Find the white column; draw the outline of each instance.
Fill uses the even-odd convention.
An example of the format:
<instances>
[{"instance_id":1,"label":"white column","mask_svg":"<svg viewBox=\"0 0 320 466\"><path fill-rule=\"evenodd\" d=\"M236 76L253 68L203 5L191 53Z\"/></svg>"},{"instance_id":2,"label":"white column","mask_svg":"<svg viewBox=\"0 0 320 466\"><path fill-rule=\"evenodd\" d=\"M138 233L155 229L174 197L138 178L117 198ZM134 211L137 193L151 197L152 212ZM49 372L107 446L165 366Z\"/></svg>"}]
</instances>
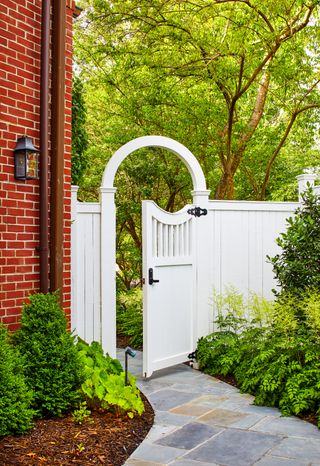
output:
<instances>
[{"instance_id":1,"label":"white column","mask_svg":"<svg viewBox=\"0 0 320 466\"><path fill-rule=\"evenodd\" d=\"M78 297L77 288L77 282L78 278L77 271L77 232L77 194L79 187L74 185L71 188L71 330L77 330L77 295Z\"/></svg>"},{"instance_id":2,"label":"white column","mask_svg":"<svg viewBox=\"0 0 320 466\"><path fill-rule=\"evenodd\" d=\"M308 186L308 185L313 188L316 180L318 176L315 174L303 174L298 176L295 178L299 181L298 182L299 202L303 201L301 196L303 192L307 190Z\"/></svg>"},{"instance_id":3,"label":"white column","mask_svg":"<svg viewBox=\"0 0 320 466\"><path fill-rule=\"evenodd\" d=\"M207 207L201 204L207 204L209 199L210 190L193 190L195 191L191 191L191 192L193 199L193 203L194 205L202 208L206 208Z\"/></svg>"},{"instance_id":4,"label":"white column","mask_svg":"<svg viewBox=\"0 0 320 466\"><path fill-rule=\"evenodd\" d=\"M194 205L203 209L207 209L207 215L194 218L195 228L195 250L194 267L195 271L194 276L194 308L195 313L194 320L194 348L195 350L198 338L208 334L210 330L210 317L212 321L212 310L210 306L210 297L212 294L212 285L210 282L210 259L212 255L210 250L212 242L212 224L209 209L209 190L197 190L191 192Z\"/></svg>"},{"instance_id":5,"label":"white column","mask_svg":"<svg viewBox=\"0 0 320 466\"><path fill-rule=\"evenodd\" d=\"M116 219L115 196L116 188L104 188L100 188L101 210L101 343L104 350L112 357L116 357Z\"/></svg>"}]
</instances>

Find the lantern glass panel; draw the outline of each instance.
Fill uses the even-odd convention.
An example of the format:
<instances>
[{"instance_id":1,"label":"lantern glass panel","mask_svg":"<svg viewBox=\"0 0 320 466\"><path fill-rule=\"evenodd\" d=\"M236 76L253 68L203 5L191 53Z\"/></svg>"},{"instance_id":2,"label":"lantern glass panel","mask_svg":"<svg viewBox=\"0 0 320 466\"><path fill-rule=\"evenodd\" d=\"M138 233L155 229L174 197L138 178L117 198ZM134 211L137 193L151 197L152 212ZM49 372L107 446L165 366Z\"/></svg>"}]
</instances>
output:
<instances>
[{"instance_id":1,"label":"lantern glass panel","mask_svg":"<svg viewBox=\"0 0 320 466\"><path fill-rule=\"evenodd\" d=\"M25 179L26 177L26 173L25 152L23 151L17 151L15 154L15 172L16 170L15 177L18 179Z\"/></svg>"},{"instance_id":2,"label":"lantern glass panel","mask_svg":"<svg viewBox=\"0 0 320 466\"><path fill-rule=\"evenodd\" d=\"M30 179L36 179L38 176L38 153L34 152L28 151L26 156L27 166L26 170L27 172L27 178Z\"/></svg>"}]
</instances>

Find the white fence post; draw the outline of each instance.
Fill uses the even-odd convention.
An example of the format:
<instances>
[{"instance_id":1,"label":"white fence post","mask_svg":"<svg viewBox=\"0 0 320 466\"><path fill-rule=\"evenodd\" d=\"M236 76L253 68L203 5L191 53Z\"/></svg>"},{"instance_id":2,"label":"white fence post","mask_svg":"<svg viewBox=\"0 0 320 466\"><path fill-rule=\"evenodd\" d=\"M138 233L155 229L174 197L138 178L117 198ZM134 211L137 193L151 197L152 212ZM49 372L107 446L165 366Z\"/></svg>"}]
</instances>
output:
<instances>
[{"instance_id":1,"label":"white fence post","mask_svg":"<svg viewBox=\"0 0 320 466\"><path fill-rule=\"evenodd\" d=\"M208 296L210 295L212 286L210 282L210 263L212 243L212 237L211 224L209 216L209 198L210 190L191 191L193 198L193 204L203 209L207 209L207 215L194 219L195 225L195 243L194 282L194 307L195 311L194 318L194 348L196 348L197 341L199 337L208 334L208 330L210 318L210 310L208 304Z\"/></svg>"},{"instance_id":2,"label":"white fence post","mask_svg":"<svg viewBox=\"0 0 320 466\"><path fill-rule=\"evenodd\" d=\"M71 330L77 329L77 296L78 298L77 285L78 276L77 273L77 243L78 245L77 238L77 194L79 187L74 185L71 188Z\"/></svg>"},{"instance_id":3,"label":"white fence post","mask_svg":"<svg viewBox=\"0 0 320 466\"><path fill-rule=\"evenodd\" d=\"M116 219L115 196L116 188L104 188L100 188L101 208L101 341L103 349L112 357L116 357Z\"/></svg>"},{"instance_id":4,"label":"white fence post","mask_svg":"<svg viewBox=\"0 0 320 466\"><path fill-rule=\"evenodd\" d=\"M296 177L298 181L298 182L299 202L303 201L301 196L304 191L308 188L308 184L314 189L315 181L318 177L316 174L314 174L308 173L310 174L303 174Z\"/></svg>"}]
</instances>

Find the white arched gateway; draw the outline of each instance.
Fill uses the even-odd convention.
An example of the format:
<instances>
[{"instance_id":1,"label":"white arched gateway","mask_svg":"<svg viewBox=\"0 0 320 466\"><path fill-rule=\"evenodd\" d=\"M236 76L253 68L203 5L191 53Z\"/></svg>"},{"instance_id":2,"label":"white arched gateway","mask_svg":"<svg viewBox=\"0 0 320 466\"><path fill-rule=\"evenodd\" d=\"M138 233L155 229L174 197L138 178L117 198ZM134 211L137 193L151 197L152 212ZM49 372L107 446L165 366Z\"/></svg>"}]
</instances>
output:
<instances>
[{"instance_id":1,"label":"white arched gateway","mask_svg":"<svg viewBox=\"0 0 320 466\"><path fill-rule=\"evenodd\" d=\"M112 156L105 169L102 182L100 203L82 203L77 201L77 187L72 188L72 325L77 334L89 342L95 340L101 341L104 350L114 357L116 352L116 219L114 178L122 161L134 151L148 147L158 147L166 149L177 155L187 167L193 182L192 204L175 213L165 212L152 201L142 201L144 326L144 374L149 377L153 371L187 360L187 355L195 349L198 338L209 333L213 328L214 312L212 300L213 290L220 292L230 283L246 295L251 290L267 297L272 297L271 289L275 287L271 265L266 263L266 255L274 255L277 251L275 239L285 228L285 219L291 215L299 203L276 202L209 201L205 178L197 160L185 146L169 138L160 136L144 136L129 142L123 146Z\"/></svg>"},{"instance_id":2,"label":"white arched gateway","mask_svg":"<svg viewBox=\"0 0 320 466\"><path fill-rule=\"evenodd\" d=\"M143 201L142 214L143 245L144 345L144 372L148 377L155 370L185 361L188 354L195 349L197 333L195 331L196 311L195 265L196 231L193 218L187 211L187 207L174 214L164 211L151 201ZM116 221L114 196L117 189L113 186L116 173L123 160L134 151L147 147L160 147L169 150L178 156L186 165L193 181L193 202L207 205L209 192L206 188L205 180L201 167L192 153L183 145L169 138L160 136L144 136L129 142L120 148L112 157L105 168L101 189L101 264L102 288L101 292L102 328L102 338L103 346L112 356L116 352L116 297L115 274L116 252Z\"/></svg>"}]
</instances>

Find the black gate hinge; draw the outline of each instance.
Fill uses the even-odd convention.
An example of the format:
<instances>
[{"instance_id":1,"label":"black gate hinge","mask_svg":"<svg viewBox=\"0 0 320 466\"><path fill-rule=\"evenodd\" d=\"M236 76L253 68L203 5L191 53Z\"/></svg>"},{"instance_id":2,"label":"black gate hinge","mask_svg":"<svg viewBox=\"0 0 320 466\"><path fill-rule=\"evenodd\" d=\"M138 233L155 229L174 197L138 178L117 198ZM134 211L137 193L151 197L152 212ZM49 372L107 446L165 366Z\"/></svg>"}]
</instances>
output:
<instances>
[{"instance_id":1,"label":"black gate hinge","mask_svg":"<svg viewBox=\"0 0 320 466\"><path fill-rule=\"evenodd\" d=\"M194 207L194 208L189 209L188 208L187 213L193 216L198 217L205 215L207 215L207 209L198 207Z\"/></svg>"},{"instance_id":2,"label":"black gate hinge","mask_svg":"<svg viewBox=\"0 0 320 466\"><path fill-rule=\"evenodd\" d=\"M194 351L188 355L188 359L192 360L196 360L197 358L197 350Z\"/></svg>"}]
</instances>

